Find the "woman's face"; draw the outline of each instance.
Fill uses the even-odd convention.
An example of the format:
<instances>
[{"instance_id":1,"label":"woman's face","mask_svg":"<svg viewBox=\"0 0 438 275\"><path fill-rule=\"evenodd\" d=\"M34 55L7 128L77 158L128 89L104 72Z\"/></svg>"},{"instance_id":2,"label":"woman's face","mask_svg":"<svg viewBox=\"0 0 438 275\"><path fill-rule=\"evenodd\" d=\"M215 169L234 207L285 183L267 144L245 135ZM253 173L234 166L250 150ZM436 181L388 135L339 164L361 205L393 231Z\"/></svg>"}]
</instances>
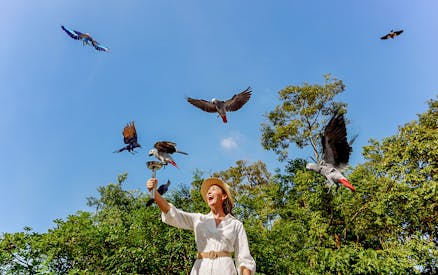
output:
<instances>
[{"instance_id":1,"label":"woman's face","mask_svg":"<svg viewBox=\"0 0 438 275\"><path fill-rule=\"evenodd\" d=\"M208 190L206 196L208 205L211 207L222 207L223 203L223 202L227 197L226 193L222 190L222 188L216 185L212 185Z\"/></svg>"}]
</instances>

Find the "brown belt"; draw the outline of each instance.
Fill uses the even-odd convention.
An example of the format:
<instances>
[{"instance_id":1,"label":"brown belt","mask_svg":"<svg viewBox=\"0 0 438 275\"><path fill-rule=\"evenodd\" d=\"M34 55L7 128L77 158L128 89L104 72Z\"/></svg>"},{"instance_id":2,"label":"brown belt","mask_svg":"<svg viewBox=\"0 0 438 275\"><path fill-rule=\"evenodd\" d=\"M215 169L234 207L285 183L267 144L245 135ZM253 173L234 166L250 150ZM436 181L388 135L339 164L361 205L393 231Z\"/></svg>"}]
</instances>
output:
<instances>
[{"instance_id":1,"label":"brown belt","mask_svg":"<svg viewBox=\"0 0 438 275\"><path fill-rule=\"evenodd\" d=\"M207 252L198 252L196 258L199 259L207 258L214 259L218 257L231 257L231 252L225 251L211 251Z\"/></svg>"}]
</instances>

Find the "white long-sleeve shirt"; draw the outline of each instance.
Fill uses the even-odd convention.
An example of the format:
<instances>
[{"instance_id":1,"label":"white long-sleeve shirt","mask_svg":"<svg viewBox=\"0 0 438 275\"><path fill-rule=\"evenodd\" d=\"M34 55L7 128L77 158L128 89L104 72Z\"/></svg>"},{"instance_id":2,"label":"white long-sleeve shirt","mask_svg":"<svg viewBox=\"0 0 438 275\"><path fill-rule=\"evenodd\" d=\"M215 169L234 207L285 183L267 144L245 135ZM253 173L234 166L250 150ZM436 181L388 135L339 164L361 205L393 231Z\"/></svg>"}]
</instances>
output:
<instances>
[{"instance_id":1,"label":"white long-sleeve shirt","mask_svg":"<svg viewBox=\"0 0 438 275\"><path fill-rule=\"evenodd\" d=\"M191 271L191 275L203 275L207 274L216 275L240 274L241 266L251 270L251 274L255 274L256 266L254 259L250 254L246 232L242 223L230 214L226 215L224 219L217 226L212 212L206 215L198 213L189 213L181 210L172 205L170 209L166 214L162 213L162 221L170 225L175 227L194 231L196 244L198 252L223 251L234 252L235 266L231 257L219 257L214 259L206 258L196 260Z\"/></svg>"}]
</instances>

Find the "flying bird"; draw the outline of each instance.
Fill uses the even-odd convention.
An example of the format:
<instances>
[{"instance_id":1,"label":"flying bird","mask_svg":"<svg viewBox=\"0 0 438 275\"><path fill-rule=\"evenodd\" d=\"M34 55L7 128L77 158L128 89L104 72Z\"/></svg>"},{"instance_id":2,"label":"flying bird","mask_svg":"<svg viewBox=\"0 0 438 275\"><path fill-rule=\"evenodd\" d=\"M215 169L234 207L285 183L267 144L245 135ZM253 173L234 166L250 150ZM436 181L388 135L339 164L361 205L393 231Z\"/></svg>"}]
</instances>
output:
<instances>
[{"instance_id":1,"label":"flying bird","mask_svg":"<svg viewBox=\"0 0 438 275\"><path fill-rule=\"evenodd\" d=\"M110 50L92 38L90 34L86 33L82 33L78 31L69 29L61 25L61 28L72 38L76 40L81 40L84 46L85 45L89 45L93 46L96 50L101 51L109 52Z\"/></svg>"},{"instance_id":2,"label":"flying bird","mask_svg":"<svg viewBox=\"0 0 438 275\"><path fill-rule=\"evenodd\" d=\"M154 149L149 150L149 156L155 156L159 161L165 165L169 163L178 168L177 164L175 162L171 156L171 154L176 153L174 152L183 154L188 155L187 153L180 151L176 148L176 143L168 141L159 141L154 144Z\"/></svg>"},{"instance_id":3,"label":"flying bird","mask_svg":"<svg viewBox=\"0 0 438 275\"><path fill-rule=\"evenodd\" d=\"M171 182L170 181L169 179L166 184L163 184L158 187L157 191L160 195L164 195L167 192ZM153 198L149 199L146 203L146 206L150 206L154 201L154 199Z\"/></svg>"},{"instance_id":4,"label":"flying bird","mask_svg":"<svg viewBox=\"0 0 438 275\"><path fill-rule=\"evenodd\" d=\"M380 39L385 40L390 38L392 39L401 34L402 32L403 34L403 30L395 31L391 30L389 33L381 37Z\"/></svg>"},{"instance_id":5,"label":"flying bird","mask_svg":"<svg viewBox=\"0 0 438 275\"><path fill-rule=\"evenodd\" d=\"M348 163L352 148L351 146L356 137L354 137L349 143L347 140L347 135L345 121L343 115L336 112L325 127L323 135L321 136L321 140L323 152L323 160L319 163L309 163L306 165L306 169L317 172L328 179L328 186L330 191L332 186L336 184L338 188L340 183L354 192L355 188L342 173L343 170Z\"/></svg>"},{"instance_id":6,"label":"flying bird","mask_svg":"<svg viewBox=\"0 0 438 275\"><path fill-rule=\"evenodd\" d=\"M201 99L195 99L188 97L187 101L196 107L206 112L213 113L217 112L221 117L224 123L227 123L227 119L226 112L237 111L250 99L252 90L250 86L247 89L238 94L236 94L230 99L224 101L213 98L211 102Z\"/></svg>"},{"instance_id":7,"label":"flying bird","mask_svg":"<svg viewBox=\"0 0 438 275\"><path fill-rule=\"evenodd\" d=\"M133 152L135 153L134 149L141 146L137 141L137 135L135 125L133 121L132 121L125 126L122 133L124 138L123 140L125 144L127 144L128 145L118 150L114 151L114 153L119 153L125 150L133 154Z\"/></svg>"}]
</instances>

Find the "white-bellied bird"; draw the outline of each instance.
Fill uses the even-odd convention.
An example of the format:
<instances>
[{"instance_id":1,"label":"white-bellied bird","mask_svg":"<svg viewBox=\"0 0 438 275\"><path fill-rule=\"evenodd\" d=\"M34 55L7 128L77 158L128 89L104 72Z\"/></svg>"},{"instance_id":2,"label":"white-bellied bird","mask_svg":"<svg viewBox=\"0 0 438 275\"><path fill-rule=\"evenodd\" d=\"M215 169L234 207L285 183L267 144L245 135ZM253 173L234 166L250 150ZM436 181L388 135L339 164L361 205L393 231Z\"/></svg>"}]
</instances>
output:
<instances>
[{"instance_id":1,"label":"white-bellied bird","mask_svg":"<svg viewBox=\"0 0 438 275\"><path fill-rule=\"evenodd\" d=\"M115 153L119 153L125 150L126 150L131 153L135 153L134 149L141 146L137 141L137 135L135 125L133 121L132 121L125 126L122 133L123 135L123 140L125 144L127 144L128 145L124 147L113 152Z\"/></svg>"},{"instance_id":2,"label":"white-bellied bird","mask_svg":"<svg viewBox=\"0 0 438 275\"><path fill-rule=\"evenodd\" d=\"M61 25L61 28L72 38L76 40L81 40L83 43L83 45L89 45L93 46L96 50L101 51L109 52L110 50L95 40L93 39L91 35L87 33L83 33L78 31L69 29L64 26Z\"/></svg>"},{"instance_id":3,"label":"white-bellied bird","mask_svg":"<svg viewBox=\"0 0 438 275\"><path fill-rule=\"evenodd\" d=\"M179 153L187 155L189 155L185 152L179 151L176 147L176 143L168 141L159 141L154 144L154 148L149 151L149 156L155 156L162 164L166 165L169 163L178 168L177 164L176 163L173 159L171 155L171 154L175 153Z\"/></svg>"},{"instance_id":4,"label":"white-bellied bird","mask_svg":"<svg viewBox=\"0 0 438 275\"><path fill-rule=\"evenodd\" d=\"M231 98L225 101L214 98L210 102L202 99L195 99L188 97L187 101L196 107L206 112L213 113L217 112L221 117L224 123L227 123L227 119L226 112L230 112L239 110L250 98L252 93L251 87L249 87L240 93L236 94Z\"/></svg>"},{"instance_id":5,"label":"white-bellied bird","mask_svg":"<svg viewBox=\"0 0 438 275\"><path fill-rule=\"evenodd\" d=\"M336 184L338 188L340 183L354 192L355 188L342 173L342 171L348 163L352 149L351 145L354 141L355 137L349 142L347 140L347 134L344 117L343 115L336 112L325 127L323 135L321 136L321 140L323 152L323 158L321 162L317 163L309 163L306 165L306 169L317 172L328 179L328 186L330 191L332 186Z\"/></svg>"}]
</instances>

